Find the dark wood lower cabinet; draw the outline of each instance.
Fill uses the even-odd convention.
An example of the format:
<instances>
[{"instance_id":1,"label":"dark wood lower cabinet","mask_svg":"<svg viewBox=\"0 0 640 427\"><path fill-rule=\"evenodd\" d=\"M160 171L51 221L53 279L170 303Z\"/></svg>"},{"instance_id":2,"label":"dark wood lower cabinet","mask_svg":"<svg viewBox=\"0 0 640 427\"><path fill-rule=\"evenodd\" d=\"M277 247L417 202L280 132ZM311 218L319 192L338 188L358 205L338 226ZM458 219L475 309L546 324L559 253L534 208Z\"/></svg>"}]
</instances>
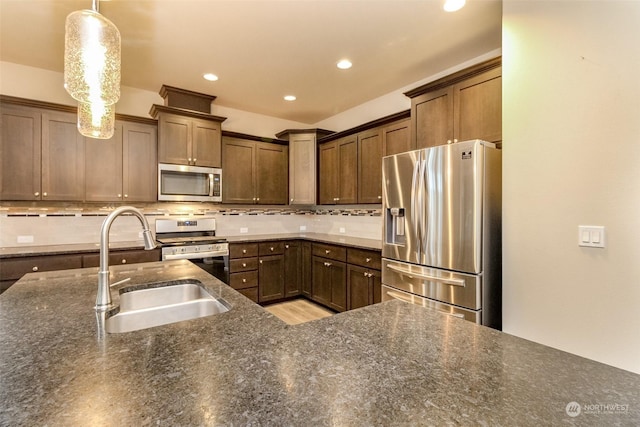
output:
<instances>
[{"instance_id":1,"label":"dark wood lower cabinet","mask_svg":"<svg viewBox=\"0 0 640 427\"><path fill-rule=\"evenodd\" d=\"M358 266L349 264L347 268L347 306L349 310L358 308L380 302L381 298L381 274L379 270L373 270Z\"/></svg>"},{"instance_id":2,"label":"dark wood lower cabinet","mask_svg":"<svg viewBox=\"0 0 640 427\"><path fill-rule=\"evenodd\" d=\"M82 255L66 254L68 255L53 255L29 256L4 259L0 260L0 293L6 290L23 276L28 273L60 270L82 268Z\"/></svg>"},{"instance_id":3,"label":"dark wood lower cabinet","mask_svg":"<svg viewBox=\"0 0 640 427\"><path fill-rule=\"evenodd\" d=\"M300 286L302 295L311 298L312 294L312 246L310 242L303 241L301 244L301 272L302 280Z\"/></svg>"},{"instance_id":4,"label":"dark wood lower cabinet","mask_svg":"<svg viewBox=\"0 0 640 427\"><path fill-rule=\"evenodd\" d=\"M284 249L284 265L285 269L284 278L284 297L294 297L299 295L301 291L302 275L302 247L301 242L297 241L286 242Z\"/></svg>"},{"instance_id":5,"label":"dark wood lower cabinet","mask_svg":"<svg viewBox=\"0 0 640 427\"><path fill-rule=\"evenodd\" d=\"M161 261L161 249L145 250L140 250L129 250L115 251L111 250L109 254L109 265L133 264L138 263ZM82 268L93 267L98 267L100 263L100 255L96 253L94 254L82 255Z\"/></svg>"},{"instance_id":6,"label":"dark wood lower cabinet","mask_svg":"<svg viewBox=\"0 0 640 427\"><path fill-rule=\"evenodd\" d=\"M285 274L284 255L272 255L268 256L261 256L259 260L258 271L258 287L259 293L258 300L260 303L284 298L284 278Z\"/></svg>"},{"instance_id":7,"label":"dark wood lower cabinet","mask_svg":"<svg viewBox=\"0 0 640 427\"><path fill-rule=\"evenodd\" d=\"M339 311L345 311L347 307L346 280L346 263L316 256L313 256L312 267L312 299L333 309Z\"/></svg>"}]
</instances>

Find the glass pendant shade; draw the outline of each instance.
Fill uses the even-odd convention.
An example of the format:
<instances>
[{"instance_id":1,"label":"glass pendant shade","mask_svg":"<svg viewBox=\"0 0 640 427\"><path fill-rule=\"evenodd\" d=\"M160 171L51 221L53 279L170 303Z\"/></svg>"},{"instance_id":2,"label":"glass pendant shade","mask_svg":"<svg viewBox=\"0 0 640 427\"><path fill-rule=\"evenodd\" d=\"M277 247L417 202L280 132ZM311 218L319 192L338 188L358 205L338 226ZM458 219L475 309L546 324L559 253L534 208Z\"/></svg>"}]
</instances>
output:
<instances>
[{"instance_id":1,"label":"glass pendant shade","mask_svg":"<svg viewBox=\"0 0 640 427\"><path fill-rule=\"evenodd\" d=\"M121 40L119 31L113 23L96 11L92 10L79 10L68 15L66 19L65 34L64 87L73 98L82 103L88 103L99 102L104 105L111 105L117 102L120 96L121 56Z\"/></svg>"},{"instance_id":2,"label":"glass pendant shade","mask_svg":"<svg viewBox=\"0 0 640 427\"><path fill-rule=\"evenodd\" d=\"M99 139L108 139L112 137L114 133L115 119L115 105L106 105L98 102L90 103L79 102L77 114L78 119L77 126L80 133L84 136Z\"/></svg>"}]
</instances>

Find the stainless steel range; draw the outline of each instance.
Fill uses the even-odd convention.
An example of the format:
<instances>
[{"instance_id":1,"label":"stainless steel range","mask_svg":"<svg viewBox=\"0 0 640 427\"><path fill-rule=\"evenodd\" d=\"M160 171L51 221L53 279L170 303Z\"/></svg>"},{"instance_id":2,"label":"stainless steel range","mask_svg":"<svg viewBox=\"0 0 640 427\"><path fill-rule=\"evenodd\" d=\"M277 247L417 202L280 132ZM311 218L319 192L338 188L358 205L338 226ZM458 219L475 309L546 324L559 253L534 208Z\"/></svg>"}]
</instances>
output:
<instances>
[{"instance_id":1,"label":"stainless steel range","mask_svg":"<svg viewBox=\"0 0 640 427\"><path fill-rule=\"evenodd\" d=\"M193 263L224 282L229 283L229 251L228 244L224 238L219 238L215 236L216 220L212 217L176 217L172 218L162 218L156 219L155 225L156 239L162 249L162 260L188 259Z\"/></svg>"}]
</instances>

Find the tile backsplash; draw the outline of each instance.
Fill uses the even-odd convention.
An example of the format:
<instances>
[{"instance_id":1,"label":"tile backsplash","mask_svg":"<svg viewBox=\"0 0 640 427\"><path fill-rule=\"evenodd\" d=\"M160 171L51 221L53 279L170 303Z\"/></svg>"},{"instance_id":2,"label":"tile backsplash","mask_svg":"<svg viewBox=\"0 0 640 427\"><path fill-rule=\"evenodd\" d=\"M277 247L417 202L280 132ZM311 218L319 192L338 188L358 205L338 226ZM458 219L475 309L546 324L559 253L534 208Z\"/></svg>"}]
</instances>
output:
<instances>
[{"instance_id":1,"label":"tile backsplash","mask_svg":"<svg viewBox=\"0 0 640 427\"><path fill-rule=\"evenodd\" d=\"M151 209L143 209L153 231L155 224L155 219L159 217L185 215L204 215L216 217L217 235L222 236L298 233L320 233L377 239L381 239L382 221L379 209L365 209L351 208L331 209L321 208L301 210L285 208L274 209L236 208L223 208L217 209L193 211L181 210L170 212ZM0 247L40 246L47 245L99 243L101 226L109 211L102 210L93 210L60 211L43 209L36 211L11 208L0 211ZM110 235L110 242L127 242L142 241L139 221L135 217L126 215L118 218L112 224Z\"/></svg>"}]
</instances>

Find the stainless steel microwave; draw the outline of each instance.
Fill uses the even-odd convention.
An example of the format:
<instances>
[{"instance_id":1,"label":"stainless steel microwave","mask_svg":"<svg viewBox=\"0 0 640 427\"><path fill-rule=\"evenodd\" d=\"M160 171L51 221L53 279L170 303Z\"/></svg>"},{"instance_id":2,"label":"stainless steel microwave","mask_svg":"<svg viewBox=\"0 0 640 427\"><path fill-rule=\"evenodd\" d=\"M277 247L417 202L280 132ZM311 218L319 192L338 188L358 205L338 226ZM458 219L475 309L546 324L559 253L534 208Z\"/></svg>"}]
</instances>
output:
<instances>
[{"instance_id":1,"label":"stainless steel microwave","mask_svg":"<svg viewBox=\"0 0 640 427\"><path fill-rule=\"evenodd\" d=\"M160 163L158 166L158 201L189 201L222 202L222 170L218 168L203 167L182 165L166 164Z\"/></svg>"}]
</instances>

